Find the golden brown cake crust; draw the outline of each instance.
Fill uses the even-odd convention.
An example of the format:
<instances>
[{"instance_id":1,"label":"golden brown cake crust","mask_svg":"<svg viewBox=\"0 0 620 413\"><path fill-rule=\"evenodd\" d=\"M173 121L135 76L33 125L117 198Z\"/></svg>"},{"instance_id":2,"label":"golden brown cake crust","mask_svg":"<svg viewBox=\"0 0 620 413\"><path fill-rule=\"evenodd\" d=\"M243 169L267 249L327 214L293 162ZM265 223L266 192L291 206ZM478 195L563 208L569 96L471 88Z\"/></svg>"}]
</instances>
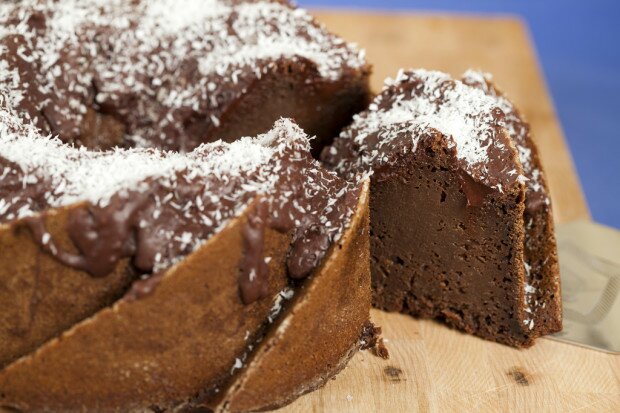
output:
<instances>
[{"instance_id":1,"label":"golden brown cake crust","mask_svg":"<svg viewBox=\"0 0 620 413\"><path fill-rule=\"evenodd\" d=\"M0 373L1 404L27 411L80 411L119 412L151 406L171 407L170 403L182 400L228 375L236 357L240 357L253 337L246 337L246 330L255 333L266 319L272 304L269 298L245 306L239 299L237 273L242 251L242 230L246 216L231 221L227 228L209 240L205 245L168 271L152 293L137 300L122 300L70 329L59 337L42 346L34 353L11 364ZM269 289L272 297L286 286L285 256L290 242L290 236L269 230L265 240L266 253L271 256Z\"/></svg>"},{"instance_id":2,"label":"golden brown cake crust","mask_svg":"<svg viewBox=\"0 0 620 413\"><path fill-rule=\"evenodd\" d=\"M233 367L257 337L272 308L272 301L266 298L245 306L239 301L237 273L242 250L242 232L249 210L242 217L234 220L199 249L166 273L152 293L137 300L123 299L70 329L58 338L47 343L30 355L18 360L0 372L0 406L27 411L76 411L122 412L149 407L167 410L208 388L221 387L223 392ZM368 320L370 305L370 276L368 264L368 197L366 184L363 190L350 225L338 243L332 246L324 262L296 293L296 298L286 306L285 313L268 328L270 332L250 358L249 367L238 375L226 401L232 400L234 411L256 410L287 403L304 393L318 387L344 367L357 348L362 325ZM268 229L265 254L270 257L270 296L275 295L287 285L285 261L291 236Z\"/></svg>"},{"instance_id":3,"label":"golden brown cake crust","mask_svg":"<svg viewBox=\"0 0 620 413\"><path fill-rule=\"evenodd\" d=\"M359 338L364 324L368 321L371 302L369 256L369 241L368 182L363 188L351 226L337 245L332 246L332 252L313 276L309 278L297 293L296 297L281 318L278 327L268 334L250 360L247 368L241 371L214 410L238 412L265 410L280 407L292 401L301 395L324 385L326 381L340 371L359 348Z\"/></svg>"},{"instance_id":4,"label":"golden brown cake crust","mask_svg":"<svg viewBox=\"0 0 620 413\"><path fill-rule=\"evenodd\" d=\"M114 271L105 278L95 278L82 271L66 266L42 250L40 244L35 240L27 220L22 220L7 224L0 224L0 300L2 307L0 314L0 369L11 361L31 352L48 340L104 307L112 304L130 284L133 278L128 268L128 260L124 259L119 263ZM58 245L67 251L73 252L75 248L65 229L68 216L74 211L85 206L79 205L51 210L44 214L43 220L48 231Z\"/></svg>"}]
</instances>

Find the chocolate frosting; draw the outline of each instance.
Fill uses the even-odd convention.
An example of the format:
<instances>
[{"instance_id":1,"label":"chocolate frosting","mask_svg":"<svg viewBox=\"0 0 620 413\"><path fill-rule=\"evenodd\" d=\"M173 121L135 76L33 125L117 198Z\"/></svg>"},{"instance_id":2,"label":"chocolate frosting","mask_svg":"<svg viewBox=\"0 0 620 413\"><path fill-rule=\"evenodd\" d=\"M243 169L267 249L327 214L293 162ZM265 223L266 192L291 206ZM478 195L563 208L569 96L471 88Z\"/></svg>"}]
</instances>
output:
<instances>
[{"instance_id":1,"label":"chocolate frosting","mask_svg":"<svg viewBox=\"0 0 620 413\"><path fill-rule=\"evenodd\" d=\"M510 100L492 83L492 77L488 74L477 72L469 70L463 76L463 83L475 87L483 91L488 95L494 98L503 115L500 121L514 143L518 151L520 163L523 169L523 175L525 179L526 193L525 206L529 214L533 214L537 211L550 205L547 189L543 173L539 166L538 155L531 136L530 125L524 120L523 116Z\"/></svg>"},{"instance_id":2,"label":"chocolate frosting","mask_svg":"<svg viewBox=\"0 0 620 413\"><path fill-rule=\"evenodd\" d=\"M170 19L167 10L176 5L170 0L108 2L102 1L20 2L0 5L0 131L0 223L27 218L27 224L44 250L66 264L100 278L111 272L122 258L128 258L140 274L161 273L218 231L258 195L266 198L266 217L251 222L245 233L246 257L241 265L240 286L245 302L261 296L266 278L261 235L265 224L293 236L287 263L292 278L308 276L345 225L350 211L347 194L353 187L320 170L307 154L307 142L290 144L282 151L274 151L272 164L240 171L243 176L194 170L202 167L182 169L186 159L157 151L86 152L73 151L45 137L49 134L65 142L97 149L143 147L190 151L211 137L222 121L221 117L257 80L274 69L274 62L303 62L308 79L319 82L340 82L349 74L366 66L362 53L326 31L307 14L282 1L217 0L184 2L186 8ZM63 251L45 228L45 210L84 202L70 214L67 230L77 252ZM76 189L74 168L91 163L93 167L80 169L87 178L101 172L102 180ZM207 152L228 151L218 143L191 156L194 163ZM303 133L288 124L281 128L297 138ZM42 147L28 157L23 150L30 144ZM169 162L158 169L154 158ZM284 174L279 181L266 177ZM248 182L260 184L244 190ZM143 177L131 172L144 169ZM116 177L124 172L128 177L124 180Z\"/></svg>"},{"instance_id":3,"label":"chocolate frosting","mask_svg":"<svg viewBox=\"0 0 620 413\"><path fill-rule=\"evenodd\" d=\"M230 144L220 143L205 145L193 153L173 162L171 171L166 171L165 155L146 152L134 160L135 152L103 155L83 151L69 152L56 174L48 176L36 165L30 172L12 162L4 162L3 173L11 177L10 184L4 184L6 200L24 198L24 186L19 184L26 181L29 174L39 178L25 188L29 200L38 199L38 203L26 205L38 214L23 218L42 248L64 264L87 272L96 277L102 277L113 271L121 259L128 257L139 275L159 274L200 246L255 200L243 232L244 255L240 263L240 294L243 301L249 303L264 297L268 288L268 269L264 249L264 235L266 227L291 235L291 246L287 258L287 269L292 278L304 278L318 266L332 243L337 240L351 216L357 197L358 189L323 168L311 157L309 141L303 132L289 120L278 121L273 130L254 139L246 138ZM85 201L71 209L66 229L77 251L73 253L61 249L45 228L45 212L48 208L61 206L68 194L58 190L50 196L51 183L72 194L71 199L81 199L80 190L90 193L89 182L80 182L81 174L74 167L89 168L89 164L102 169L113 159L114 165L123 170L139 167L138 163L151 159L155 155L163 157L161 176L148 176L137 182L129 182L123 187L124 175L120 176L114 193L97 201ZM10 221L24 211L22 201L8 204L0 217L0 221ZM152 290L160 277L149 281L141 280L127 297L134 299ZM53 156L68 151L61 144L44 149ZM253 166L234 158L247 159ZM230 162L239 162L236 168Z\"/></svg>"},{"instance_id":4,"label":"chocolate frosting","mask_svg":"<svg viewBox=\"0 0 620 413\"><path fill-rule=\"evenodd\" d=\"M33 123L41 130L59 137L65 142L108 148L116 144L133 147L154 147L186 151L192 150L218 129L225 113L255 82L274 68L274 61L304 62L308 76L315 81L340 81L348 72L365 67L363 56L352 46L326 31L305 12L279 0L228 0L186 1L171 19L169 10L180 5L170 0L109 1L105 0L65 1L25 1L2 5L0 16L0 48L4 48L1 59L8 67L0 69L0 84L11 96L10 102L22 119ZM89 136L94 125L86 119L92 114L91 109L119 123L119 135L111 139L92 140ZM10 80L17 73L17 81Z\"/></svg>"},{"instance_id":5,"label":"chocolate frosting","mask_svg":"<svg viewBox=\"0 0 620 413\"><path fill-rule=\"evenodd\" d=\"M384 90L375 99L366 111L356 116L352 125L343 131L330 147L324 149L322 159L326 164L343 175L351 178L360 173L372 173L396 162L400 154L417 150L420 140L433 135L441 135L447 149L455 150L456 168L463 171L478 184L498 192L503 192L521 185L524 178L516 156L515 148L505 128L506 122L505 114L496 99L484 91L466 84L443 73L423 70L401 71L395 79L387 79ZM465 184L467 190L476 205L477 198L470 185Z\"/></svg>"},{"instance_id":6,"label":"chocolate frosting","mask_svg":"<svg viewBox=\"0 0 620 413\"><path fill-rule=\"evenodd\" d=\"M247 216L247 222L243 228L243 246L244 254L241 260L239 280L240 293L243 303L248 304L266 296L269 290L268 267L265 261L264 248L265 227L267 223L267 203L260 202L252 212Z\"/></svg>"},{"instance_id":7,"label":"chocolate frosting","mask_svg":"<svg viewBox=\"0 0 620 413\"><path fill-rule=\"evenodd\" d=\"M467 206L472 207L480 207L484 205L486 196L494 192L492 189L485 185L475 181L469 174L461 169L457 174L461 189L465 195L467 200Z\"/></svg>"}]
</instances>

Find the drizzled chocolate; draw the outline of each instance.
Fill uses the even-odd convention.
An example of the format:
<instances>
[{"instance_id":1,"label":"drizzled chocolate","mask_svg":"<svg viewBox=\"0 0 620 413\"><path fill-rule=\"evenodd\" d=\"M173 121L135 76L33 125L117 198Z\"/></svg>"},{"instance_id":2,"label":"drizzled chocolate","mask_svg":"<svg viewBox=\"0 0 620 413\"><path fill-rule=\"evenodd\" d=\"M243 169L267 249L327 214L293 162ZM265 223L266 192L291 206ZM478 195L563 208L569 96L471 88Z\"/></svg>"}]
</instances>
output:
<instances>
[{"instance_id":1,"label":"drizzled chocolate","mask_svg":"<svg viewBox=\"0 0 620 413\"><path fill-rule=\"evenodd\" d=\"M298 152L282 165L285 172L280 176L272 198L262 198L249 217L244 230L244 247L246 252L241 264L240 284L243 301L248 303L265 296L267 289L267 267L263 252L264 234L266 226L281 232L292 232L292 241L286 263L289 276L294 279L305 278L318 266L332 244L340 235L343 229L343 221L347 221L353 212L360 190L324 169L315 167L315 162L306 154Z\"/></svg>"},{"instance_id":2,"label":"drizzled chocolate","mask_svg":"<svg viewBox=\"0 0 620 413\"><path fill-rule=\"evenodd\" d=\"M243 243L244 255L241 260L240 267L239 281L241 298L247 304L257 300L265 296L268 292L268 268L264 252L264 244L265 228L267 224L268 216L267 204L261 202L257 205L255 210L247 217L248 220L243 229Z\"/></svg>"},{"instance_id":3,"label":"drizzled chocolate","mask_svg":"<svg viewBox=\"0 0 620 413\"><path fill-rule=\"evenodd\" d=\"M48 134L62 141L97 149L119 147L145 147L189 151L210 138L225 112L259 80L283 62L303 65L305 79L320 82L341 82L352 73L365 67L362 53L326 31L305 12L281 1L209 0L156 1L102 0L66 0L55 2L33 0L0 5L0 177L0 223L28 217L28 225L43 248L63 263L101 277L112 271L120 259L130 257L135 268L142 273L160 272L197 247L256 197L273 191L281 200L295 200L295 205L268 206L268 216L248 232L247 263L242 264L241 284L254 288L266 279L260 243L261 226L268 225L294 232L289 264L292 277L304 277L316 266L341 226L338 203L319 201L319 190L308 190L327 176L315 176L316 180L306 185L303 180L314 175L304 170L317 165L285 161L286 156L274 159L273 174L280 174L284 165L293 169L281 183L286 189L278 190L278 181L254 163L236 169L231 176L215 174L205 166L210 151L228 151L222 145L199 149L186 157L153 150L90 152L63 147L57 141L44 138ZM62 251L44 227L46 209L81 203L85 204L71 212L67 229L78 252ZM323 208L336 211L323 218L313 216L313 207L303 201L307 190ZM305 144L291 145L304 152ZM329 196L344 197L344 193L334 192ZM260 168L262 177L252 176ZM252 162L266 162L267 156ZM38 146L31 154L29 145ZM248 182L259 183L248 189Z\"/></svg>"},{"instance_id":4,"label":"drizzled chocolate","mask_svg":"<svg viewBox=\"0 0 620 413\"><path fill-rule=\"evenodd\" d=\"M249 217L244 232L245 254L240 265L240 293L246 304L263 297L266 290L267 270L263 248L265 226L291 233L292 243L286 263L292 278L304 278L318 265L333 241L338 238L352 213L357 194L353 186L320 167L310 156L308 139L302 131L289 120L280 120L270 132L254 139L248 138L229 144L223 143L205 144L186 156L149 150L132 150L101 153L74 149L54 140L33 137L31 142L24 136L0 139L0 150L7 159L2 165L2 174L26 185L9 185L3 193L0 223L25 218L37 240L46 251L65 264L101 277L111 272L121 258L130 257L136 269L145 274L160 273L191 252L225 226L229 220L237 216L255 199L256 205ZM45 228L45 210L83 203L71 212L67 230L78 254L61 250ZM134 297L153 289L151 284L144 288L137 286ZM29 144L38 144L28 154L23 151ZM25 195L40 202L30 203L23 201ZM106 172L105 181L93 188L94 180L103 179Z\"/></svg>"}]
</instances>

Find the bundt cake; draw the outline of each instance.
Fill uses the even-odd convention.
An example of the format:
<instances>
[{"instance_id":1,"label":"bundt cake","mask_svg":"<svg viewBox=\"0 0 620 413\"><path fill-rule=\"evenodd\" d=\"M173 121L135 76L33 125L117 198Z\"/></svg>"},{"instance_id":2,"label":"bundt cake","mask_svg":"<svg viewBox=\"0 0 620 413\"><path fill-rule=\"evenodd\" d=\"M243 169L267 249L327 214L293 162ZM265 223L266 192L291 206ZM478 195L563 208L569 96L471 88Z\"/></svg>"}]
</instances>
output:
<instances>
[{"instance_id":1,"label":"bundt cake","mask_svg":"<svg viewBox=\"0 0 620 413\"><path fill-rule=\"evenodd\" d=\"M402 71L362 114L370 100L368 67L361 51L328 32L303 11L282 0L29 0L0 3L0 350L0 411L191 411L246 412L278 407L327 382L377 330L368 322L371 299L379 308L441 319L470 333L515 346L530 346L536 337L561 329L559 285L551 209L542 170L527 125L510 101L483 75L469 71L460 81L438 72ZM323 165L311 158L322 150Z\"/></svg>"},{"instance_id":2,"label":"bundt cake","mask_svg":"<svg viewBox=\"0 0 620 413\"><path fill-rule=\"evenodd\" d=\"M0 86L12 92L7 97L23 118L64 141L103 149L115 146L157 148L189 151L203 142L219 139L230 140L266 132L279 117L292 117L310 136L316 136L313 145L318 149L350 121L352 115L366 106L370 97L368 84L369 70L362 51L329 33L304 11L293 7L285 0L73 0L0 2Z\"/></svg>"},{"instance_id":3,"label":"bundt cake","mask_svg":"<svg viewBox=\"0 0 620 413\"><path fill-rule=\"evenodd\" d=\"M482 74L469 70L460 81L440 72L413 70L400 72L394 80L388 80L382 92L322 154L324 163L349 180L361 174L371 175L370 203L371 223L371 268L375 307L443 320L453 326L484 338L519 347L531 346L535 337L561 330L561 311L559 277L551 208L543 173L529 127L512 103Z\"/></svg>"}]
</instances>

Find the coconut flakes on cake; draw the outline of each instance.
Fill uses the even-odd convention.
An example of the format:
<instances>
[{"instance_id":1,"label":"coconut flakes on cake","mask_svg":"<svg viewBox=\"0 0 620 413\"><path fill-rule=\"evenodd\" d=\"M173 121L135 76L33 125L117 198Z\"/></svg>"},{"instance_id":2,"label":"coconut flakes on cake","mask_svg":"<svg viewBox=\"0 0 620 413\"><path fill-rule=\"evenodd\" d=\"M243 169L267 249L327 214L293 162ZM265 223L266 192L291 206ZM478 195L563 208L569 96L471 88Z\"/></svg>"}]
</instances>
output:
<instances>
[{"instance_id":1,"label":"coconut flakes on cake","mask_svg":"<svg viewBox=\"0 0 620 413\"><path fill-rule=\"evenodd\" d=\"M496 105L501 109L505 116L500 122L507 131L513 140L518 151L519 160L523 168L524 175L521 179L525 184L528 191L534 192L544 196L545 203L549 205L549 200L547 195L544 191L542 172L533 166L531 149L528 147L529 129L519 116L522 116L504 94L499 94L491 87L493 78L491 74L469 69L462 76L466 83L478 86L494 99Z\"/></svg>"},{"instance_id":2,"label":"coconut flakes on cake","mask_svg":"<svg viewBox=\"0 0 620 413\"><path fill-rule=\"evenodd\" d=\"M276 176L269 171L260 169L287 147L300 147L307 150L307 140L300 129L287 120L280 120L271 131L256 138L242 138L232 143L216 142L202 145L188 155L151 149L117 149L104 152L92 151L67 145L54 138L41 136L31 125L24 125L12 132L19 118L0 108L0 156L19 166L25 177L24 186L42 180L50 183L50 192L46 198L49 206L56 208L86 201L104 207L110 197L122 190L140 190L146 178L173 179L177 172L182 172L189 178L202 176L223 179L230 177L248 177L252 171L261 171L256 180L247 179L243 186L246 192L267 193L274 184ZM39 211L22 209L19 215L10 219L17 219L32 215Z\"/></svg>"},{"instance_id":3,"label":"coconut flakes on cake","mask_svg":"<svg viewBox=\"0 0 620 413\"><path fill-rule=\"evenodd\" d=\"M151 149L117 149L105 152L91 151L66 145L54 138L42 136L32 125L25 124L11 111L0 109L0 155L19 166L26 177L24 186L29 181L44 180L50 184L50 191L46 198L50 207L60 207L83 201L104 205L110 197L119 191L137 189L149 177L172 177L177 171L185 171L188 176L213 176L219 179L225 176L245 174L265 164L274 156L276 148L268 146L278 128L254 142L248 137L231 144L215 143L203 145L188 155ZM284 136L290 136L291 140L299 138L299 133L294 134L291 127L287 127ZM38 211L23 209L16 218L22 218ZM259 186L250 189L250 181L247 190L263 191L268 188Z\"/></svg>"},{"instance_id":4,"label":"coconut flakes on cake","mask_svg":"<svg viewBox=\"0 0 620 413\"><path fill-rule=\"evenodd\" d=\"M371 104L366 112L355 116L352 124L339 138L354 139L359 157L351 161L357 165L357 169L366 170L372 165L381 165L390 162L391 147L405 134L411 138L411 150L415 151L422 134L438 131L449 138L448 144L456 147L456 153L459 160L463 161L470 174L479 176L483 180L490 180L486 166L489 160L488 152L491 146L502 150L505 146L494 138L497 122L493 112L498 108L495 99L486 95L483 91L466 85L459 81L452 80L450 76L441 72L420 69L406 72L401 70L395 79L386 79L384 90L398 90L399 85L418 80L420 85L409 93L405 92L395 95L379 94ZM368 143L368 136L378 134L377 142ZM341 162L338 169L348 169L351 165ZM491 186L501 189L501 183L493 182ZM389 100L386 108L381 107L385 100Z\"/></svg>"},{"instance_id":5,"label":"coconut flakes on cake","mask_svg":"<svg viewBox=\"0 0 620 413\"><path fill-rule=\"evenodd\" d=\"M276 61L283 58L295 61L307 60L317 67L319 77L336 81L349 69L359 69L365 65L363 54L353 46L330 34L305 11L274 1L245 2L217 0L157 0L134 3L127 0L85 0L41 1L32 0L19 3L15 12L8 8L0 9L0 40L10 35L22 36L26 43L20 46L21 55L41 66L35 75L38 89L45 97L34 102L38 111L48 109L76 129L91 102L116 108L122 116L130 116L132 111L139 111L140 119L130 126L127 135L134 145L153 146L155 140L165 141L178 116L191 111L210 120L213 125L219 125L220 99L243 93L253 80L274 69ZM38 13L45 15L46 30L39 32L28 23ZM130 96L138 100L133 106L123 107L122 102ZM0 66L0 87L10 87L2 78ZM22 94L26 86L13 83L11 90L22 87ZM69 108L55 102L70 102ZM146 127L142 126L145 120L150 120Z\"/></svg>"},{"instance_id":6,"label":"coconut flakes on cake","mask_svg":"<svg viewBox=\"0 0 620 413\"><path fill-rule=\"evenodd\" d=\"M288 211L297 228L302 224L297 216L308 215L317 217L332 242L338 240L353 212L349 209L341 213L333 208L353 187L346 185L336 192L330 190L330 182L340 179L332 172L323 171L318 163L312 159L304 171L306 178L300 192L293 192L288 179L294 179L294 163L309 157L309 140L303 131L289 119L278 120L271 131L254 138L246 137L231 143L217 142L202 145L189 154L161 151L154 149L118 149L104 152L88 150L67 145L56 139L42 136L32 125L22 123L16 115L0 107L0 176L17 173L22 183L15 197L0 198L0 221L9 221L33 216L47 208L58 208L86 201L105 209L113 196L132 197L137 193L146 193L156 184L164 191L153 194L155 205L153 218L157 219L164 206L188 222L196 222L212 229L200 235L186 233L180 230L161 228L159 235L178 247L178 251L191 251L225 227L229 220L242 213L256 195L265 195L269 201L272 211ZM188 183L199 182L205 187L188 200L176 192L181 179ZM165 268L182 259L183 255L170 256L159 254L155 257L154 272ZM325 205L316 210L309 210L299 201L312 199L319 193L330 194ZM41 205L33 200L33 195L43 194L46 205ZM18 170L2 166L2 158L17 166ZM327 218L333 212L338 212L339 216L331 215L331 221ZM284 159L292 162L289 166Z\"/></svg>"}]
</instances>

